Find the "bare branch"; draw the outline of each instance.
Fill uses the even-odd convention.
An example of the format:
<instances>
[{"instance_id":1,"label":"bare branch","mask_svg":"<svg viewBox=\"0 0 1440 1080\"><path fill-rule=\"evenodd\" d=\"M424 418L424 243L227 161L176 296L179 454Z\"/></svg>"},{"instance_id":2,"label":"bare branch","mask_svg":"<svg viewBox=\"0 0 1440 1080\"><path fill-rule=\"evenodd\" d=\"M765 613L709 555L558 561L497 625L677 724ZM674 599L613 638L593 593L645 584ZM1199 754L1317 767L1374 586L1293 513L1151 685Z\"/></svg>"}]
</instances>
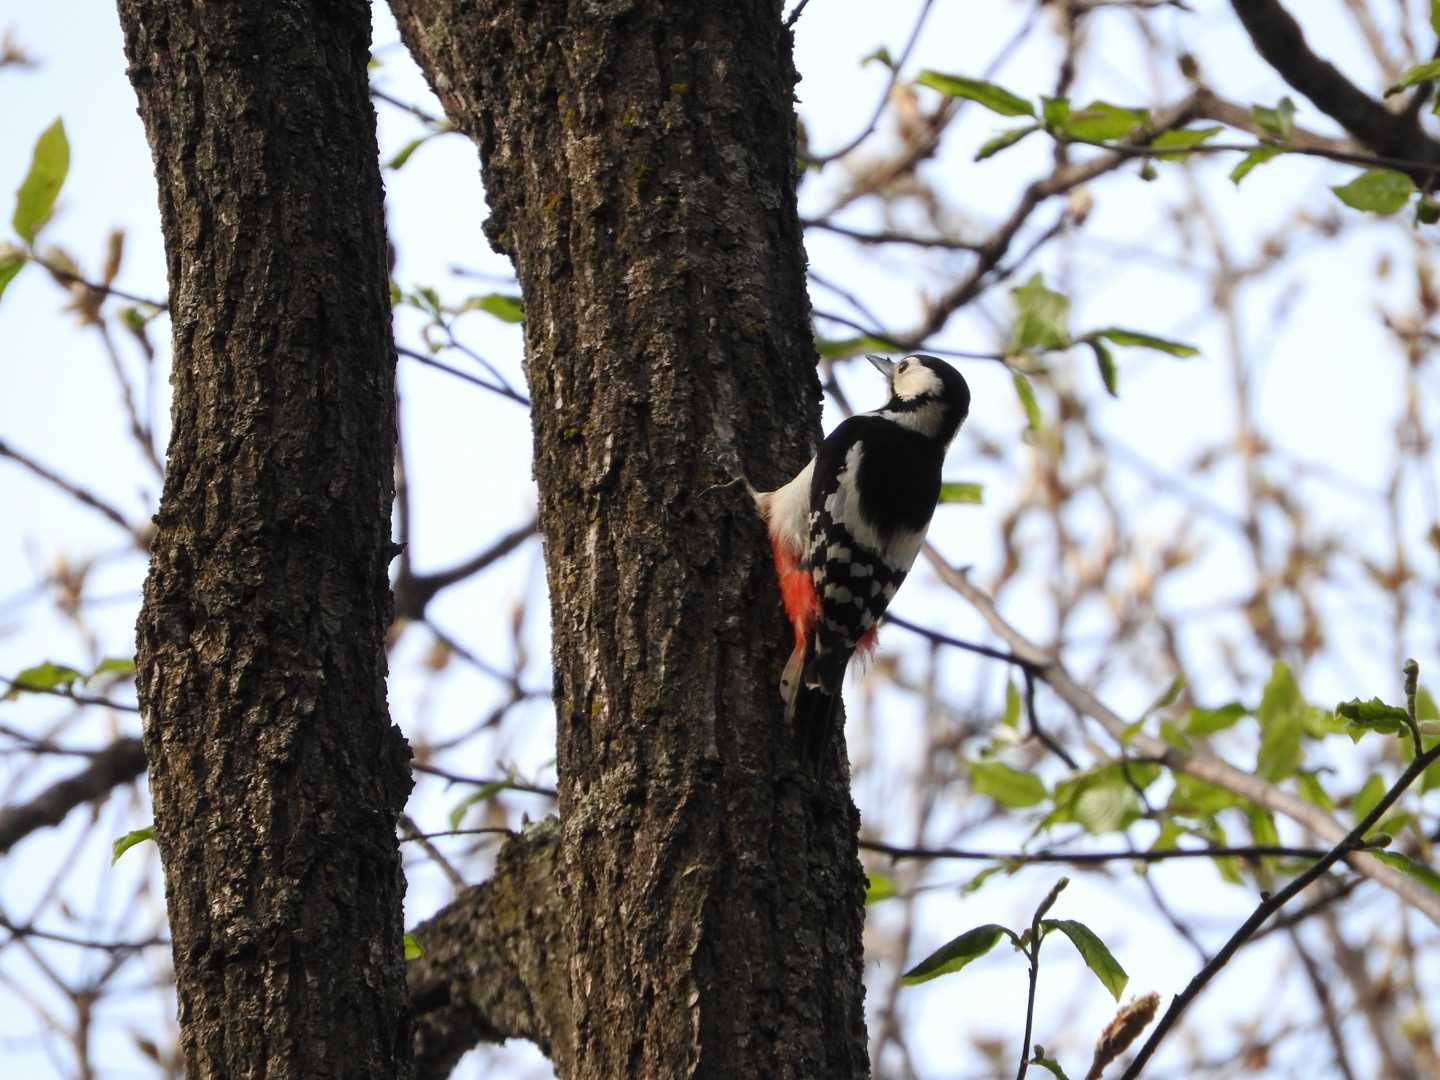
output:
<instances>
[{"instance_id":1,"label":"bare branch","mask_svg":"<svg viewBox=\"0 0 1440 1080\"><path fill-rule=\"evenodd\" d=\"M460 1056L478 1043L516 1037L533 1040L564 1075L563 1064L573 1051L568 975L561 938L560 898L553 875L559 851L559 825L552 818L513 837L501 848L492 878L469 890L413 932L424 953L410 964L408 978L416 1019L415 1049L417 1076L423 1080L444 1080Z\"/></svg>"},{"instance_id":2,"label":"bare branch","mask_svg":"<svg viewBox=\"0 0 1440 1080\"><path fill-rule=\"evenodd\" d=\"M1137 753L1161 761L1171 770L1187 773L1235 793L1271 811L1292 819L1328 843L1341 844L1349 833L1340 822L1320 808L1253 775L1236 768L1205 752L1181 750L1143 732L1129 732L1129 723L1105 705L1071 675L1063 664L1020 634L999 613L991 599L927 544L925 554L944 582L969 600L1013 652L1037 665L1037 674L1057 695L1081 713L1093 717L1115 738ZM1342 853L1351 868L1382 885L1440 925L1440 896L1408 875L1351 846Z\"/></svg>"},{"instance_id":3,"label":"bare branch","mask_svg":"<svg viewBox=\"0 0 1440 1080\"><path fill-rule=\"evenodd\" d=\"M419 621L423 620L428 602L441 590L477 574L515 549L536 533L537 520L533 519L502 536L490 546L451 569L430 574L402 574L397 580L394 587L396 617L404 617Z\"/></svg>"},{"instance_id":4,"label":"bare branch","mask_svg":"<svg viewBox=\"0 0 1440 1080\"><path fill-rule=\"evenodd\" d=\"M139 777L146 769L143 743L138 738L125 738L118 741L107 750L95 756L85 769L55 784L26 804L0 809L0 852L4 852L33 831L60 823L72 809L82 804L103 798L115 787Z\"/></svg>"},{"instance_id":5,"label":"bare branch","mask_svg":"<svg viewBox=\"0 0 1440 1080\"><path fill-rule=\"evenodd\" d=\"M893 859L915 859L989 861L1012 865L1046 864L1097 865L1121 861L1150 863L1176 859L1233 857L1242 858L1285 857L1317 860L1327 855L1328 849L1293 847L1278 845L1226 846L1142 850L1134 849L1088 852L1043 851L1034 853L990 851L972 849L907 847L862 840L859 847L885 855Z\"/></svg>"},{"instance_id":6,"label":"bare branch","mask_svg":"<svg viewBox=\"0 0 1440 1080\"><path fill-rule=\"evenodd\" d=\"M0 439L0 456L11 459L31 473L103 515L130 535L142 550L147 550L149 545L147 536L129 523L121 512L86 489L64 478L29 456Z\"/></svg>"},{"instance_id":7,"label":"bare branch","mask_svg":"<svg viewBox=\"0 0 1440 1080\"><path fill-rule=\"evenodd\" d=\"M1276 911L1337 862L1355 852L1368 832L1376 825L1387 810L1429 765L1440 758L1440 743L1423 755L1416 757L1370 812L1321 859L1279 891L1265 898L1255 911L1173 1001L1142 1048L1123 1075L1122 1080L1135 1080L1158 1045L1183 1012L1253 933Z\"/></svg>"},{"instance_id":8,"label":"bare branch","mask_svg":"<svg viewBox=\"0 0 1440 1080\"><path fill-rule=\"evenodd\" d=\"M1440 160L1440 144L1423 131L1414 117L1393 113L1353 84L1343 73L1311 50L1298 23L1277 0L1232 0L1232 6L1262 57L1292 86L1361 142L1382 155L1432 164ZM1429 178L1421 175L1416 182L1424 182Z\"/></svg>"}]
</instances>

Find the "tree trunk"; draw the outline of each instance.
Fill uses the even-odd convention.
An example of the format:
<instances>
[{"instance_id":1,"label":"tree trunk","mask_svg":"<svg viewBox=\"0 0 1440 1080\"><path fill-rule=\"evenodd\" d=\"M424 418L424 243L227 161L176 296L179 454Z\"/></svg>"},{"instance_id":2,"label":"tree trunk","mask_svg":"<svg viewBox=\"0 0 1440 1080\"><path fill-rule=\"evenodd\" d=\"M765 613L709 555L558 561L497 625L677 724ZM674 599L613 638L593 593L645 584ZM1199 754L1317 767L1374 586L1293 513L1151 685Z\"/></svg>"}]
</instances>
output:
<instances>
[{"instance_id":1,"label":"tree trunk","mask_svg":"<svg viewBox=\"0 0 1440 1080\"><path fill-rule=\"evenodd\" d=\"M393 827L410 785L403 738L388 722L383 641L389 614L387 578L394 428L393 368L380 181L367 78L369 6L360 0L278 0L241 4L196 4L179 0L119 0L131 75L156 165L173 319L173 438L138 631L138 677L157 836L164 865L184 1052L191 1077L403 1077L409 1074L409 1026L401 943L403 884Z\"/></svg>"},{"instance_id":2,"label":"tree trunk","mask_svg":"<svg viewBox=\"0 0 1440 1080\"><path fill-rule=\"evenodd\" d=\"M864 884L839 732L833 759L818 782L801 766L781 716L777 675L789 650L763 530L741 487L719 488L741 467L759 487L773 486L803 465L817 437L818 396L795 189L792 43L775 0L392 0L403 34L457 126L478 142L492 215L485 232L514 261L525 302L526 367L533 403L534 457L552 612L561 832L555 870L573 1020L573 1050L553 1054L566 1077L849 1077L866 1075L861 945Z\"/></svg>"}]
</instances>

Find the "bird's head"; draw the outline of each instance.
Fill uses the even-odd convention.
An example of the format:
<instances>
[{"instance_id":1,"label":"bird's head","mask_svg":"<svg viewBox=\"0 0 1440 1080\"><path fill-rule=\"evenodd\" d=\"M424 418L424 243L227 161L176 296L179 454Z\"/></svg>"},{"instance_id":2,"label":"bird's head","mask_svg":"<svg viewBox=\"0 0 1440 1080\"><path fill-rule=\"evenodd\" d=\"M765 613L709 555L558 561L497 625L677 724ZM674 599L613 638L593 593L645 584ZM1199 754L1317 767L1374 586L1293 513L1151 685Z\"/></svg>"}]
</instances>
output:
<instances>
[{"instance_id":1,"label":"bird's head","mask_svg":"<svg viewBox=\"0 0 1440 1080\"><path fill-rule=\"evenodd\" d=\"M970 403L970 391L964 377L949 364L933 356L916 354L895 362L877 355L867 355L867 359L887 378L891 396L881 412L902 424L948 444L968 415Z\"/></svg>"}]
</instances>

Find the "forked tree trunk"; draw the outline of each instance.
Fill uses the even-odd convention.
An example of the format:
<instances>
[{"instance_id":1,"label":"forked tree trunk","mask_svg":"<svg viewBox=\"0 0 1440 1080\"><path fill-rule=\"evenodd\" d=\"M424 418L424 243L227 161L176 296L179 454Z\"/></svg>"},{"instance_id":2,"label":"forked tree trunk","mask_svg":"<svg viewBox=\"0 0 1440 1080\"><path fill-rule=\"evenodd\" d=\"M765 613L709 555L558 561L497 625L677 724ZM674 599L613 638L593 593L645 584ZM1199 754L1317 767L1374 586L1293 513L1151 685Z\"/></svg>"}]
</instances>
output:
<instances>
[{"instance_id":1,"label":"forked tree trunk","mask_svg":"<svg viewBox=\"0 0 1440 1080\"><path fill-rule=\"evenodd\" d=\"M795 190L792 40L774 0L392 0L402 32L456 125L479 144L491 216L485 232L514 261L525 303L526 369L533 400L534 457L552 612L561 828L556 870L566 964L574 1046L551 1049L564 1077L853 1077L867 1074L861 956L863 877L856 858L856 819L841 764L844 743L818 783L799 764L775 686L788 647L763 532L740 487L720 488L740 465L759 486L772 486L802 466L815 439L818 397Z\"/></svg>"},{"instance_id":2,"label":"forked tree trunk","mask_svg":"<svg viewBox=\"0 0 1440 1080\"><path fill-rule=\"evenodd\" d=\"M403 741L387 719L383 641L389 613L387 574L394 432L393 365L379 170L367 81L369 10L364 0L274 0L239 4L160 0L119 0L127 57L156 166L173 320L174 431L138 634L138 678L157 834L164 865L184 1049L190 1077L400 1078L409 1074L409 1027L401 944L403 887L393 826L410 784Z\"/></svg>"}]
</instances>

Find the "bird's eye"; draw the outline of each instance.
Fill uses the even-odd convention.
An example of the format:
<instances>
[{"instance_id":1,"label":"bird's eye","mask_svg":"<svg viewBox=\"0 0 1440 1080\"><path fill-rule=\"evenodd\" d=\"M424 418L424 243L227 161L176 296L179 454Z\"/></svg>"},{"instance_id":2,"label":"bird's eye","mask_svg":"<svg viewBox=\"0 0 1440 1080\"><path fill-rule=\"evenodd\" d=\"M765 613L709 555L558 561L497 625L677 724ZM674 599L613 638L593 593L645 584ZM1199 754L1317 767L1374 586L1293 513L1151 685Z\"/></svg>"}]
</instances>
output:
<instances>
[{"instance_id":1,"label":"bird's eye","mask_svg":"<svg viewBox=\"0 0 1440 1080\"><path fill-rule=\"evenodd\" d=\"M910 365L910 361L906 360L902 361L898 367L898 373L903 373L907 370Z\"/></svg>"}]
</instances>

